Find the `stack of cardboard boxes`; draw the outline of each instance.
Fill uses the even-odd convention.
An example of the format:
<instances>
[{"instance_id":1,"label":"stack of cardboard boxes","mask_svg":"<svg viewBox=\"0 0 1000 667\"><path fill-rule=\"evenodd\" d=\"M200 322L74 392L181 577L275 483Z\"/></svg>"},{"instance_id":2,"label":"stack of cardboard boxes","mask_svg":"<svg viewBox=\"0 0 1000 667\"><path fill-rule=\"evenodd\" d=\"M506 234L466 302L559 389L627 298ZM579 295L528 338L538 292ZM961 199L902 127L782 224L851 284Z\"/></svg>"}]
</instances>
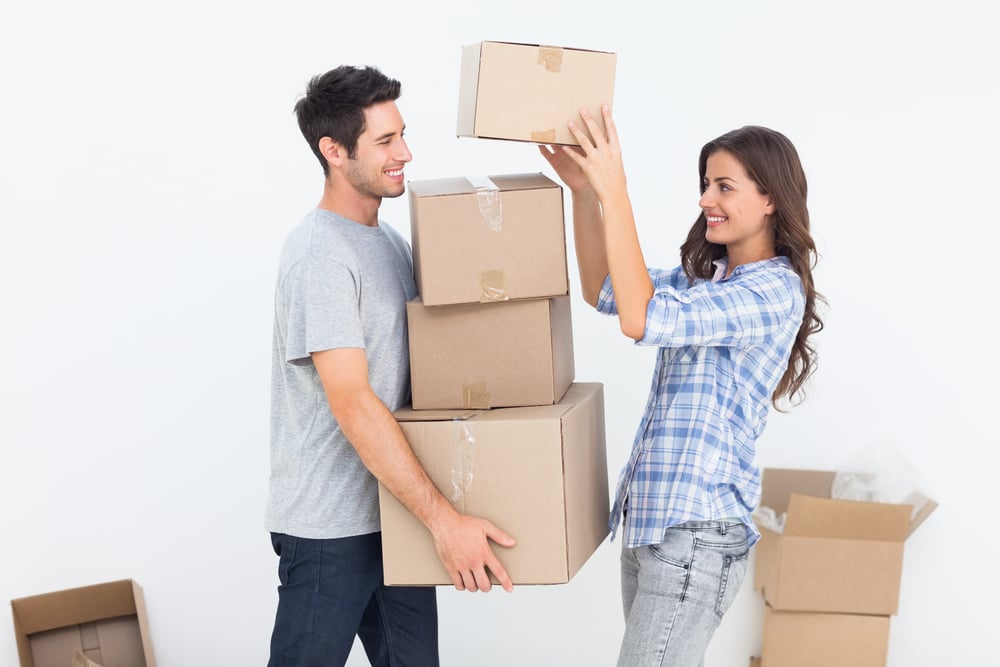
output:
<instances>
[{"instance_id":1,"label":"stack of cardboard boxes","mask_svg":"<svg viewBox=\"0 0 1000 667\"><path fill-rule=\"evenodd\" d=\"M575 382L575 373L562 187L539 172L482 176L463 176L408 183L417 298L407 305L413 404L395 414L415 453L436 486L461 512L486 518L516 538L515 548L493 546L515 584L567 583L607 536L609 507L602 384ZM613 85L614 54L499 42L482 42L463 49L458 136L570 144L558 131L584 107L610 102ZM385 582L390 585L451 585L451 578L441 565L429 532L384 487L380 487Z\"/></svg>"},{"instance_id":2,"label":"stack of cardboard boxes","mask_svg":"<svg viewBox=\"0 0 1000 667\"><path fill-rule=\"evenodd\" d=\"M763 471L761 506L784 518L783 528L759 520L762 537L757 547L754 586L761 591L766 605L760 667L883 667L887 664L890 617L898 612L904 541L937 506L930 499L918 505L831 499L835 472L768 468Z\"/></svg>"}]
</instances>

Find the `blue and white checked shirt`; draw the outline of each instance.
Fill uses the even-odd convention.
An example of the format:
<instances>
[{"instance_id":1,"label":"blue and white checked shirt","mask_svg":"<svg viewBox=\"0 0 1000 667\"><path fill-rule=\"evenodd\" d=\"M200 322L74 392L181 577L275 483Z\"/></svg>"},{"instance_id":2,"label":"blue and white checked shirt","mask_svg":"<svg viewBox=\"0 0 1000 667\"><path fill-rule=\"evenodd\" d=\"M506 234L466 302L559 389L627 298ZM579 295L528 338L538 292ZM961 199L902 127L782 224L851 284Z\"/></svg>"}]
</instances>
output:
<instances>
[{"instance_id":1,"label":"blue and white checked shirt","mask_svg":"<svg viewBox=\"0 0 1000 667\"><path fill-rule=\"evenodd\" d=\"M630 548L663 542L665 529L687 522L727 518L739 519L748 526L753 544L760 536L750 516L760 500L760 471L755 462L755 443L765 427L772 393L784 372L804 313L805 299L800 279L784 256L737 267L726 279L726 260L717 260L715 277L689 285L681 266L669 271L649 269L655 291L647 309L645 336L636 344L660 347L646 409L636 434L630 458L621 473L609 522L613 540L627 500L624 524L626 546ZM609 277L603 284L597 306L599 313L618 314Z\"/></svg>"}]
</instances>

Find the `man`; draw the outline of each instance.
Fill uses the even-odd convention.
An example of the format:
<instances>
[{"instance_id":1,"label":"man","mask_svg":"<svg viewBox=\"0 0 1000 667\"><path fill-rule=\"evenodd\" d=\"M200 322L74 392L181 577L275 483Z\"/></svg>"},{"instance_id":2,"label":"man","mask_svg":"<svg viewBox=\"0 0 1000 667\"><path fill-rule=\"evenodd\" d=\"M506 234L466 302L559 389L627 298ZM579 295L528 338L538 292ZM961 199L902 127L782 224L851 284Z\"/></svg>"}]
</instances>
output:
<instances>
[{"instance_id":1,"label":"man","mask_svg":"<svg viewBox=\"0 0 1000 667\"><path fill-rule=\"evenodd\" d=\"M405 192L404 167L412 158L403 136L404 123L396 104L401 86L375 68L342 66L314 78L295 109L301 131L323 167L325 178L322 200L289 235L282 251L276 290L272 382L271 473L266 522L279 563L279 600L271 642L270 667L344 665L357 635L373 665L438 665L436 596L434 588L385 587L383 581L377 484L380 480L432 533L439 555L457 590L490 591L490 571L508 592L513 585L487 541L513 547L514 539L486 520L459 514L427 478L391 413L410 400L406 302L416 296L409 245L394 229L377 219L382 197L398 197Z\"/></svg>"}]
</instances>

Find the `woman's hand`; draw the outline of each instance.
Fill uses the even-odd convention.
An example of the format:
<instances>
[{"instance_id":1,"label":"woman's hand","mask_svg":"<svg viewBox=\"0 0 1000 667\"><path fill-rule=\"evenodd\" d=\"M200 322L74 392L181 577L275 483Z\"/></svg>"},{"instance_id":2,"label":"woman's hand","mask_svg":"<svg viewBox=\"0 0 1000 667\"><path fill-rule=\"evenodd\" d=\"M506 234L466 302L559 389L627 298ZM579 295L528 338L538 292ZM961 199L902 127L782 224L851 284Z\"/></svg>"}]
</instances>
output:
<instances>
[{"instance_id":1,"label":"woman's hand","mask_svg":"<svg viewBox=\"0 0 1000 667\"><path fill-rule=\"evenodd\" d=\"M580 147L562 146L558 153L563 159L572 161L586 179L589 185L604 204L609 198L627 196L626 179L618 136L609 107L602 105L602 116L607 134L605 135L587 109L581 109L580 114L581 120L587 131L576 122L570 121L568 127L579 143ZM553 158L547 158L557 171L563 177ZM562 171L577 173L565 165L561 165Z\"/></svg>"},{"instance_id":2,"label":"woman's hand","mask_svg":"<svg viewBox=\"0 0 1000 667\"><path fill-rule=\"evenodd\" d=\"M573 194L586 194L591 190L587 178L578 164L564 151L557 146L538 145L539 151L552 167L558 176ZM579 150L574 147L569 147L570 151Z\"/></svg>"}]
</instances>

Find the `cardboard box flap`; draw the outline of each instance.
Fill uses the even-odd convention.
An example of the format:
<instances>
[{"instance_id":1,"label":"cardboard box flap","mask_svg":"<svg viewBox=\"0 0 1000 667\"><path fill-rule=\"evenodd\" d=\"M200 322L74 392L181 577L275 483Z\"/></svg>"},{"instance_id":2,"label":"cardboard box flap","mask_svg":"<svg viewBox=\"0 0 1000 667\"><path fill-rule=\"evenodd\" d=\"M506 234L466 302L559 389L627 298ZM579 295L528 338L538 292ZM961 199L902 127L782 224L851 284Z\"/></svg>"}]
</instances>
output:
<instances>
[{"instance_id":1,"label":"cardboard box flap","mask_svg":"<svg viewBox=\"0 0 1000 667\"><path fill-rule=\"evenodd\" d=\"M12 600L11 604L18 632L28 635L44 631L106 618L137 614L134 589L132 580L121 580L115 582L83 587Z\"/></svg>"},{"instance_id":2,"label":"cardboard box flap","mask_svg":"<svg viewBox=\"0 0 1000 667\"><path fill-rule=\"evenodd\" d=\"M560 185L540 172L529 173L494 175L481 176L477 174L473 175L433 179L416 180L408 182L408 188L412 194L420 197L433 196L451 196L463 194L474 194L478 192L477 184L482 177L488 179L501 191L508 191L531 190L543 188L561 188Z\"/></svg>"},{"instance_id":3,"label":"cardboard box flap","mask_svg":"<svg viewBox=\"0 0 1000 667\"><path fill-rule=\"evenodd\" d=\"M911 535L929 516L938 506L937 502L929 498L921 499L920 509L915 514L912 519L909 531Z\"/></svg>"},{"instance_id":4,"label":"cardboard box flap","mask_svg":"<svg viewBox=\"0 0 1000 667\"><path fill-rule=\"evenodd\" d=\"M571 410L578 404L587 400L598 388L604 386L599 383L584 383L572 383L558 403L550 405L511 407L490 410L462 409L450 410L424 409L416 410L409 406L399 409L393 413L397 421L405 422L452 421L507 421L546 420L557 418Z\"/></svg>"},{"instance_id":5,"label":"cardboard box flap","mask_svg":"<svg viewBox=\"0 0 1000 667\"><path fill-rule=\"evenodd\" d=\"M789 497L787 515L784 531L785 535L843 539L877 540L903 542L910 533L911 506L857 501L835 500L793 493Z\"/></svg>"},{"instance_id":6,"label":"cardboard box flap","mask_svg":"<svg viewBox=\"0 0 1000 667\"><path fill-rule=\"evenodd\" d=\"M482 411L473 409L453 409L449 410L441 409L430 409L414 410L411 406L407 406L398 410L393 413L396 420L401 422L420 421L465 421L474 417Z\"/></svg>"},{"instance_id":7,"label":"cardboard box flap","mask_svg":"<svg viewBox=\"0 0 1000 667\"><path fill-rule=\"evenodd\" d=\"M488 40L481 43L484 44L507 44L517 46L537 47L539 50L570 51L574 51L596 53L611 53L606 51L595 49L590 49L578 47L550 46L532 43L507 41L503 40Z\"/></svg>"},{"instance_id":8,"label":"cardboard box flap","mask_svg":"<svg viewBox=\"0 0 1000 667\"><path fill-rule=\"evenodd\" d=\"M762 495L761 506L772 509L776 515L780 515L788 510L789 496L794 493L823 498L829 498L832 484L836 473L831 471L785 469L777 468L765 468L762 473Z\"/></svg>"}]
</instances>

